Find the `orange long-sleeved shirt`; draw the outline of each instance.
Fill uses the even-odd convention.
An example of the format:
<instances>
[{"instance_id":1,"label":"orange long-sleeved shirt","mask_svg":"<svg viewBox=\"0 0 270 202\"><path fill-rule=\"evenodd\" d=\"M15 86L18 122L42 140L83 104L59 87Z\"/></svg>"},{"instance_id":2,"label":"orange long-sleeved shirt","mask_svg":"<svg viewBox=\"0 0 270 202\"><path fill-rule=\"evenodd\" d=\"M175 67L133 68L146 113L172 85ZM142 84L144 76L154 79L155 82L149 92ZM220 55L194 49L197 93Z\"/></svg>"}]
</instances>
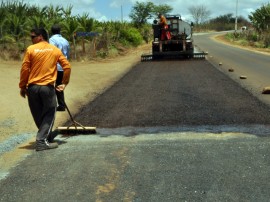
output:
<instances>
[{"instance_id":1,"label":"orange long-sleeved shirt","mask_svg":"<svg viewBox=\"0 0 270 202\"><path fill-rule=\"evenodd\" d=\"M160 25L163 29L167 24L167 22L166 18L162 15L160 18L159 26Z\"/></svg>"},{"instance_id":2,"label":"orange long-sleeved shirt","mask_svg":"<svg viewBox=\"0 0 270 202\"><path fill-rule=\"evenodd\" d=\"M64 72L62 84L68 84L70 76L71 70L71 66L66 57L62 54L61 50L45 41L43 41L36 44L29 46L26 51L23 61L20 74L20 79L19 88L26 88L29 84L46 85L50 84L54 85L57 75L57 62L59 62L63 68Z\"/></svg>"}]
</instances>

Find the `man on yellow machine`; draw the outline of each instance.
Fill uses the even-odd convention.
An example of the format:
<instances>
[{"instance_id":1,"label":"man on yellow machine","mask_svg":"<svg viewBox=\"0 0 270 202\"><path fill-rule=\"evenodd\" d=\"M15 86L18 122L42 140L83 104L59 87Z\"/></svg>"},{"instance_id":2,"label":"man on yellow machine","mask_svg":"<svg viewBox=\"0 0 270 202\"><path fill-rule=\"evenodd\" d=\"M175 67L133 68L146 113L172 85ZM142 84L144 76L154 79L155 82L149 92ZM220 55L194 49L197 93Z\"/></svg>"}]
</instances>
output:
<instances>
[{"instance_id":1,"label":"man on yellow machine","mask_svg":"<svg viewBox=\"0 0 270 202\"><path fill-rule=\"evenodd\" d=\"M164 40L169 40L171 39L171 35L168 29L168 26L167 21L164 15L160 14L158 14L158 16L160 20L159 19L159 24L161 28L161 38L159 39Z\"/></svg>"}]
</instances>

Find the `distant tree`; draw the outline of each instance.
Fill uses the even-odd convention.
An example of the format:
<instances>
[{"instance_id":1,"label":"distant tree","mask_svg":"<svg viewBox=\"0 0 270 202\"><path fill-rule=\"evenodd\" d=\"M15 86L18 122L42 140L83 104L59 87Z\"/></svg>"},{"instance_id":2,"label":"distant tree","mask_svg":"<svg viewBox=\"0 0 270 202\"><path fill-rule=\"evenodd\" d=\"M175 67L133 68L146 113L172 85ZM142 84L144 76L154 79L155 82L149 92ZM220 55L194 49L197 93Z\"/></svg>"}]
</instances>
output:
<instances>
[{"instance_id":1,"label":"distant tree","mask_svg":"<svg viewBox=\"0 0 270 202\"><path fill-rule=\"evenodd\" d=\"M164 15L165 15L171 12L173 9L171 6L165 4L163 5L159 5L154 7L153 14L157 16L158 16L159 12L160 13Z\"/></svg>"},{"instance_id":2,"label":"distant tree","mask_svg":"<svg viewBox=\"0 0 270 202\"><path fill-rule=\"evenodd\" d=\"M214 23L227 24L234 24L235 22L235 16L234 18L233 14L229 13L231 14L222 15L217 17L210 20L210 23ZM243 24L249 24L248 20L241 16L239 16L238 19L238 23Z\"/></svg>"},{"instance_id":3,"label":"distant tree","mask_svg":"<svg viewBox=\"0 0 270 202\"><path fill-rule=\"evenodd\" d=\"M219 16L210 20L210 23L222 23L226 24L230 23L234 23L235 18L233 18L233 14L231 13L228 14Z\"/></svg>"},{"instance_id":4,"label":"distant tree","mask_svg":"<svg viewBox=\"0 0 270 202\"><path fill-rule=\"evenodd\" d=\"M235 18L232 13L230 13L228 14L222 15L215 18L209 20L208 23L209 28L217 31L232 30L235 28ZM245 17L240 16L238 18L238 24L241 26L247 26L251 24L244 18Z\"/></svg>"},{"instance_id":5,"label":"distant tree","mask_svg":"<svg viewBox=\"0 0 270 202\"><path fill-rule=\"evenodd\" d=\"M238 23L244 25L250 25L251 24L247 19L242 16L239 16L238 19Z\"/></svg>"},{"instance_id":6,"label":"distant tree","mask_svg":"<svg viewBox=\"0 0 270 202\"><path fill-rule=\"evenodd\" d=\"M197 25L202 23L206 21L207 21L207 20L210 16L211 15L211 11L207 9L204 5L198 5L196 6L192 6L188 8L188 9L194 20Z\"/></svg>"},{"instance_id":7,"label":"distant tree","mask_svg":"<svg viewBox=\"0 0 270 202\"><path fill-rule=\"evenodd\" d=\"M129 16L136 27L140 27L139 26L147 23L147 20L152 18L152 14L154 10L155 5L151 2L136 2L134 6L132 8L131 12Z\"/></svg>"},{"instance_id":8,"label":"distant tree","mask_svg":"<svg viewBox=\"0 0 270 202\"><path fill-rule=\"evenodd\" d=\"M132 9L130 14L129 16L136 27L140 27L147 23L148 20L158 16L158 13L161 13L165 15L173 10L174 9L170 6L166 4L158 5L154 5L154 3L150 2L136 2Z\"/></svg>"}]
</instances>

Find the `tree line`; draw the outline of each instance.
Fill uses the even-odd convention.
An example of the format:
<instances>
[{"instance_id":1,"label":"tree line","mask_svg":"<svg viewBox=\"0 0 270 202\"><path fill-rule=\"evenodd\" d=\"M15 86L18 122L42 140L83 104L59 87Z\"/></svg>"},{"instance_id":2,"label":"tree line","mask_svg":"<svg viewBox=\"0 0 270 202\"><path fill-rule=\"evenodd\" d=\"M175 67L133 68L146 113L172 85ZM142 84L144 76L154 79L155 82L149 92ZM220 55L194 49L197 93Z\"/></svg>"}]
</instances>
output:
<instances>
[{"instance_id":1,"label":"tree line","mask_svg":"<svg viewBox=\"0 0 270 202\"><path fill-rule=\"evenodd\" d=\"M83 57L87 59L94 57L105 57L109 55L117 54L122 51L130 47L135 47L143 43L151 41L152 35L151 20L155 19L160 12L165 15L172 12L173 8L166 4L155 5L151 2L136 2L133 7L129 15L131 22L111 21L101 22L89 16L88 12L81 15L72 16L72 11L73 7L71 5L66 7L49 5L44 7L40 7L36 5L30 5L21 1L2 1L0 5L0 58L4 58L20 59L22 53L31 42L29 35L29 31L34 27L44 27L48 32L53 24L60 24L62 28L62 34L71 44L72 49L71 54L71 58L76 59ZM215 18L210 18L211 12L203 5L197 5L188 8L195 24L195 31L215 30L217 31L230 30L234 30L235 16L231 14L222 15ZM268 3L249 15L249 21L240 16L238 18L239 27L244 26L252 27L255 31L248 35L249 39L256 40L264 40L265 47L269 46L269 41L270 4ZM98 33L98 37L94 36L77 37L76 32L93 32Z\"/></svg>"},{"instance_id":2,"label":"tree line","mask_svg":"<svg viewBox=\"0 0 270 202\"><path fill-rule=\"evenodd\" d=\"M71 59L79 59L83 57L87 59L94 57L105 57L109 54L116 54L126 48L135 47L141 44L144 40L147 41L148 34L151 30L151 27L147 26L143 26L139 28L135 28L134 24L130 22L111 21L101 22L90 17L88 13L84 13L80 15L73 16L71 13L73 8L71 5L66 7L49 5L50 6L40 7L36 5L30 5L21 1L4 1L2 0L0 6L0 58L5 59L21 59L22 52L32 43L30 37L30 30L35 27L43 27L49 32L52 25L58 23L61 27L61 34L71 43ZM76 35L77 32L90 32L98 33L98 37L94 35L78 37Z\"/></svg>"}]
</instances>

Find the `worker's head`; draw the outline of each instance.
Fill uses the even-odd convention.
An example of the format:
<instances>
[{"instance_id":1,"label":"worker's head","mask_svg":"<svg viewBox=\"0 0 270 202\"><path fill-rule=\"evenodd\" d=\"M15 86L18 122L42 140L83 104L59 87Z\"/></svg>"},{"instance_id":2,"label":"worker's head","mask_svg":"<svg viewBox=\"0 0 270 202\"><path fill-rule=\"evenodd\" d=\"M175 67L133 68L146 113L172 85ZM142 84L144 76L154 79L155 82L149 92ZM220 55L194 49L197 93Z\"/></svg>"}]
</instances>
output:
<instances>
[{"instance_id":1,"label":"worker's head","mask_svg":"<svg viewBox=\"0 0 270 202\"><path fill-rule=\"evenodd\" d=\"M159 12L158 17L161 18L162 14L160 13Z\"/></svg>"},{"instance_id":2,"label":"worker's head","mask_svg":"<svg viewBox=\"0 0 270 202\"><path fill-rule=\"evenodd\" d=\"M48 36L47 31L43 28L33 28L31 31L31 37L32 41L34 44L39 42L42 41L48 41Z\"/></svg>"},{"instance_id":3,"label":"worker's head","mask_svg":"<svg viewBox=\"0 0 270 202\"><path fill-rule=\"evenodd\" d=\"M56 34L60 34L61 30L61 29L60 25L56 24L55 24L51 27L51 31L52 35Z\"/></svg>"}]
</instances>

